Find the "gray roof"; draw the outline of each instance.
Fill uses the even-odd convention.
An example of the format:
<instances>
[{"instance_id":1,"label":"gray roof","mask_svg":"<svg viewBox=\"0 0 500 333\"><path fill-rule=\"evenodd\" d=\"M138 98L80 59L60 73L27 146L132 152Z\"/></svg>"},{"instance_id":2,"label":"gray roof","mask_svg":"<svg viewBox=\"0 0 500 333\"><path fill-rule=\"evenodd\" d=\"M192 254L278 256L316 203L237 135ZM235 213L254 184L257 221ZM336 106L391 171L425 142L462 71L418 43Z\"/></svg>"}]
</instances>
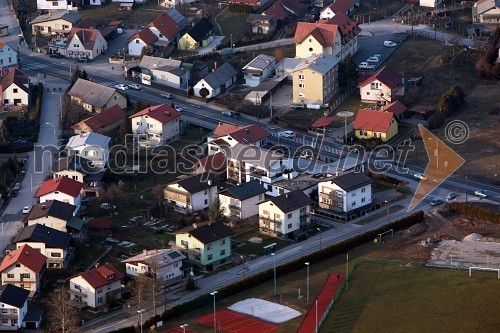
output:
<instances>
[{"instance_id":1,"label":"gray roof","mask_svg":"<svg viewBox=\"0 0 500 333\"><path fill-rule=\"evenodd\" d=\"M263 70L267 67L271 65L276 59L275 57L269 56L262 54L260 54L256 57L246 65L243 67L243 71L246 69L252 69Z\"/></svg>"},{"instance_id":2,"label":"gray roof","mask_svg":"<svg viewBox=\"0 0 500 333\"><path fill-rule=\"evenodd\" d=\"M59 19L63 19L69 22L74 23L78 22L79 21L83 18L83 15L73 11L59 11L61 12L56 12L49 14L44 15L40 15L30 22L32 24L45 22Z\"/></svg>"},{"instance_id":3,"label":"gray roof","mask_svg":"<svg viewBox=\"0 0 500 333\"><path fill-rule=\"evenodd\" d=\"M271 198L266 201L270 201L280 209L283 213L287 213L304 207L311 204L312 200L305 194L300 190L295 190L276 197Z\"/></svg>"},{"instance_id":4,"label":"gray roof","mask_svg":"<svg viewBox=\"0 0 500 333\"><path fill-rule=\"evenodd\" d=\"M208 189L214 186L218 186L219 182L214 174L208 173L200 174L185 178L181 180L171 183L172 184L177 184L179 185L188 192L192 194Z\"/></svg>"},{"instance_id":5,"label":"gray roof","mask_svg":"<svg viewBox=\"0 0 500 333\"><path fill-rule=\"evenodd\" d=\"M208 244L221 239L234 235L234 232L228 227L221 222L212 222L214 223L206 222L200 223L195 223L191 226L177 231L175 234L180 234L187 233L198 240L204 244Z\"/></svg>"},{"instance_id":6,"label":"gray roof","mask_svg":"<svg viewBox=\"0 0 500 333\"><path fill-rule=\"evenodd\" d=\"M66 157L62 157L55 162L52 166L52 173L56 173L62 171L68 170L75 171L85 174L85 173L93 171L92 161L84 158L78 155L73 155Z\"/></svg>"},{"instance_id":7,"label":"gray roof","mask_svg":"<svg viewBox=\"0 0 500 333\"><path fill-rule=\"evenodd\" d=\"M167 15L168 15L172 18L179 24L184 28L188 25L189 21L189 20L174 8L172 7L167 11Z\"/></svg>"},{"instance_id":8,"label":"gray roof","mask_svg":"<svg viewBox=\"0 0 500 333\"><path fill-rule=\"evenodd\" d=\"M90 146L99 147L103 149L107 149L111 138L94 132L88 132L82 134L76 135L71 137L67 143L66 148L75 148L83 146Z\"/></svg>"},{"instance_id":9,"label":"gray roof","mask_svg":"<svg viewBox=\"0 0 500 333\"><path fill-rule=\"evenodd\" d=\"M66 249L70 245L71 235L61 231L37 223L31 226L25 227L18 236L14 239L14 243L25 242L32 242L45 243L47 247L53 248Z\"/></svg>"},{"instance_id":10,"label":"gray roof","mask_svg":"<svg viewBox=\"0 0 500 333\"><path fill-rule=\"evenodd\" d=\"M28 221L37 219L43 217L52 217L67 221L72 217L75 210L76 206L56 200L50 200L43 203L35 204L31 210L29 214L27 219Z\"/></svg>"},{"instance_id":11,"label":"gray roof","mask_svg":"<svg viewBox=\"0 0 500 333\"><path fill-rule=\"evenodd\" d=\"M75 216L72 216L67 223L67 228L76 229L74 230L80 231L82 230L85 222L81 219Z\"/></svg>"},{"instance_id":12,"label":"gray roof","mask_svg":"<svg viewBox=\"0 0 500 333\"><path fill-rule=\"evenodd\" d=\"M233 197L241 201L263 194L267 191L256 179L252 181L243 183L242 185L232 187L220 193L222 195Z\"/></svg>"},{"instance_id":13,"label":"gray roof","mask_svg":"<svg viewBox=\"0 0 500 333\"><path fill-rule=\"evenodd\" d=\"M331 183L333 183L337 185L344 190L348 192L372 183L372 179L364 173L358 172L349 172L331 179Z\"/></svg>"},{"instance_id":14,"label":"gray roof","mask_svg":"<svg viewBox=\"0 0 500 333\"><path fill-rule=\"evenodd\" d=\"M181 67L182 68L176 68L169 71L171 74L176 76L180 77L184 75L189 72L189 70L185 68Z\"/></svg>"},{"instance_id":15,"label":"gray roof","mask_svg":"<svg viewBox=\"0 0 500 333\"><path fill-rule=\"evenodd\" d=\"M68 93L69 96L73 96L81 99L87 104L97 107L104 107L108 102L116 91L116 89L112 88L99 84L86 80L79 78Z\"/></svg>"},{"instance_id":16,"label":"gray roof","mask_svg":"<svg viewBox=\"0 0 500 333\"><path fill-rule=\"evenodd\" d=\"M275 151L270 150L266 150L256 146L251 146L244 144L238 143L232 147L222 147L222 149L225 153L227 157L232 159L237 160L267 169L276 168L275 164L282 160L289 160L281 154Z\"/></svg>"},{"instance_id":17,"label":"gray roof","mask_svg":"<svg viewBox=\"0 0 500 333\"><path fill-rule=\"evenodd\" d=\"M227 62L215 69L215 70L204 77L203 79L208 85L214 89L219 87L232 78L239 72Z\"/></svg>"},{"instance_id":18,"label":"gray roof","mask_svg":"<svg viewBox=\"0 0 500 333\"><path fill-rule=\"evenodd\" d=\"M258 14L250 14L247 19L247 21L260 20L270 20L274 17L272 15Z\"/></svg>"},{"instance_id":19,"label":"gray roof","mask_svg":"<svg viewBox=\"0 0 500 333\"><path fill-rule=\"evenodd\" d=\"M276 67L277 69L293 71L302 69L307 67L305 63L305 59L299 58L283 58L277 65Z\"/></svg>"},{"instance_id":20,"label":"gray roof","mask_svg":"<svg viewBox=\"0 0 500 333\"><path fill-rule=\"evenodd\" d=\"M0 285L0 303L8 304L17 308L22 308L27 300L30 293L30 291L23 288L18 287L11 284Z\"/></svg>"},{"instance_id":21,"label":"gray roof","mask_svg":"<svg viewBox=\"0 0 500 333\"><path fill-rule=\"evenodd\" d=\"M155 69L156 70L160 70L169 71L173 69L181 67L182 61L172 59L168 59L157 57L147 56L143 56L143 57L139 65L141 67L151 70ZM167 68L162 68L165 67Z\"/></svg>"},{"instance_id":22,"label":"gray roof","mask_svg":"<svg viewBox=\"0 0 500 333\"><path fill-rule=\"evenodd\" d=\"M324 53L318 56L314 56L307 58L308 62L308 68L322 74L326 74L327 73L334 67L338 64L339 60L338 58L327 53Z\"/></svg>"}]
</instances>

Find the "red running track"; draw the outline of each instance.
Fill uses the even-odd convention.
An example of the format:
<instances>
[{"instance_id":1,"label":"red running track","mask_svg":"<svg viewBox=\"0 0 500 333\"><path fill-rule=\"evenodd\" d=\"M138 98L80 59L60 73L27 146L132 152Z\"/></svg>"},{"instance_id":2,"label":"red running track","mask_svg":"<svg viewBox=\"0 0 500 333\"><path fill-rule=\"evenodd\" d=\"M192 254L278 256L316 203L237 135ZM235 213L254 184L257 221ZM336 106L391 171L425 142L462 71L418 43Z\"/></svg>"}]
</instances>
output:
<instances>
[{"instance_id":1,"label":"red running track","mask_svg":"<svg viewBox=\"0 0 500 333\"><path fill-rule=\"evenodd\" d=\"M177 328L173 328L167 331L167 333L198 333L197 331L190 330L187 328L186 327L185 332L182 328L178 327Z\"/></svg>"},{"instance_id":2,"label":"red running track","mask_svg":"<svg viewBox=\"0 0 500 333\"><path fill-rule=\"evenodd\" d=\"M220 330L227 333L269 333L279 330L280 326L263 321L249 316L226 309L216 313L217 326L220 322ZM199 318L195 321L199 324L206 326L213 327L214 320L213 314L209 314Z\"/></svg>"},{"instance_id":3,"label":"red running track","mask_svg":"<svg viewBox=\"0 0 500 333\"><path fill-rule=\"evenodd\" d=\"M338 290L341 286L345 277L345 274L331 274L325 283L321 290L316 299L312 304L304 320L296 333L313 333L316 328L316 300L317 302L317 315L318 321L320 321L327 309L330 303L335 296Z\"/></svg>"}]
</instances>

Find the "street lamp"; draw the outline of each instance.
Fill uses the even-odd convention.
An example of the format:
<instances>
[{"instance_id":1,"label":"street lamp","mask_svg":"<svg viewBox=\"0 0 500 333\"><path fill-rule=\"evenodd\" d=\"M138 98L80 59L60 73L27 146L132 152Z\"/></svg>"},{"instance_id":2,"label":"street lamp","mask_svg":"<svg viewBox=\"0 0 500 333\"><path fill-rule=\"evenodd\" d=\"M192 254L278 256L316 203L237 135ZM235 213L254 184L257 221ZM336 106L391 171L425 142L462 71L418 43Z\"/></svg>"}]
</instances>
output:
<instances>
[{"instance_id":1,"label":"street lamp","mask_svg":"<svg viewBox=\"0 0 500 333\"><path fill-rule=\"evenodd\" d=\"M273 263L274 279L274 293L275 297L277 295L276 280L276 260L275 253L271 253L271 255L273 258Z\"/></svg>"},{"instance_id":2,"label":"street lamp","mask_svg":"<svg viewBox=\"0 0 500 333\"><path fill-rule=\"evenodd\" d=\"M387 221L389 224L390 220L390 212L389 207L386 207L387 213ZM389 205L389 202L386 200L383 202L387 205Z\"/></svg>"},{"instance_id":3,"label":"street lamp","mask_svg":"<svg viewBox=\"0 0 500 333\"><path fill-rule=\"evenodd\" d=\"M179 325L181 326L179 327L183 329L183 333L187 332L186 331L186 327L190 326L186 323L186 324Z\"/></svg>"},{"instance_id":4,"label":"street lamp","mask_svg":"<svg viewBox=\"0 0 500 333\"><path fill-rule=\"evenodd\" d=\"M321 229L319 228L315 228L318 230L319 234L319 248L321 251L322 247L322 238Z\"/></svg>"},{"instance_id":5,"label":"street lamp","mask_svg":"<svg viewBox=\"0 0 500 333\"><path fill-rule=\"evenodd\" d=\"M56 130L55 125L54 125L50 123L46 122L46 125L52 126L54 131L54 137L56 134Z\"/></svg>"},{"instance_id":6,"label":"street lamp","mask_svg":"<svg viewBox=\"0 0 500 333\"><path fill-rule=\"evenodd\" d=\"M245 258L242 256L239 257L242 259L242 278L244 281L245 275Z\"/></svg>"},{"instance_id":7,"label":"street lamp","mask_svg":"<svg viewBox=\"0 0 500 333\"><path fill-rule=\"evenodd\" d=\"M146 311L143 309L141 309L136 312L139 314L140 318L140 333L143 333L143 327L142 318L142 314Z\"/></svg>"},{"instance_id":8,"label":"street lamp","mask_svg":"<svg viewBox=\"0 0 500 333\"><path fill-rule=\"evenodd\" d=\"M215 298L217 293L218 295L218 291L214 291L209 294L213 296L213 309L214 331L216 333L217 329L216 320L216 311Z\"/></svg>"},{"instance_id":9,"label":"street lamp","mask_svg":"<svg viewBox=\"0 0 500 333\"><path fill-rule=\"evenodd\" d=\"M311 263L307 262L305 264L307 267L307 281L306 298L306 303L308 306L309 302L309 268L310 264Z\"/></svg>"},{"instance_id":10,"label":"street lamp","mask_svg":"<svg viewBox=\"0 0 500 333\"><path fill-rule=\"evenodd\" d=\"M468 199L467 188L468 183L467 182L468 178L469 177L465 176L465 200L466 204L468 203Z\"/></svg>"}]
</instances>

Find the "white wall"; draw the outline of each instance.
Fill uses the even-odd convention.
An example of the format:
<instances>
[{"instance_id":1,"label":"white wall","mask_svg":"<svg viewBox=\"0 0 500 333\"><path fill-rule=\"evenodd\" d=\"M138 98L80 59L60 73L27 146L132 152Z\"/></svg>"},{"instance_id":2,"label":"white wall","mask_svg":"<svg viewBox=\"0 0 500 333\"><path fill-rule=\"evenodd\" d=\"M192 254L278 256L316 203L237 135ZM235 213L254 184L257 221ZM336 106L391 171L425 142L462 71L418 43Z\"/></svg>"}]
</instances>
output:
<instances>
[{"instance_id":1,"label":"white wall","mask_svg":"<svg viewBox=\"0 0 500 333\"><path fill-rule=\"evenodd\" d=\"M140 56L143 48L146 47L148 47L142 40L138 38L135 38L129 42L128 45L128 49L129 55L134 56Z\"/></svg>"},{"instance_id":2,"label":"white wall","mask_svg":"<svg viewBox=\"0 0 500 333\"><path fill-rule=\"evenodd\" d=\"M6 43L0 52L0 67L17 65L18 63L18 56L16 51L9 46Z\"/></svg>"},{"instance_id":3,"label":"white wall","mask_svg":"<svg viewBox=\"0 0 500 333\"><path fill-rule=\"evenodd\" d=\"M1 275L2 284L10 283L16 286L33 292L32 294L37 291L38 291L39 287L39 279L37 274L25 266L21 264L21 267L14 267L17 265L13 264L4 270ZM20 281L21 274L30 274L30 278L23 278L24 282ZM14 278L9 278L7 274L14 274ZM25 286L21 286L22 283Z\"/></svg>"},{"instance_id":4,"label":"white wall","mask_svg":"<svg viewBox=\"0 0 500 333\"><path fill-rule=\"evenodd\" d=\"M206 190L206 194L205 195L205 190L192 194L191 199L191 206L193 211L196 211L201 210L207 208L216 200L217 196L217 188L218 187L214 186Z\"/></svg>"},{"instance_id":5,"label":"white wall","mask_svg":"<svg viewBox=\"0 0 500 333\"><path fill-rule=\"evenodd\" d=\"M29 99L29 94L15 84L12 84L3 92L2 97L2 103L5 105L14 105L15 99L19 99L22 105L28 105Z\"/></svg>"},{"instance_id":6,"label":"white wall","mask_svg":"<svg viewBox=\"0 0 500 333\"><path fill-rule=\"evenodd\" d=\"M23 323L24 318L27 312L28 307L27 306L27 302L26 300L21 308L20 308L4 303L0 303L0 306L2 310L6 311L8 312L4 315L9 315L9 314L13 316L17 315L17 323L13 324L14 318L9 318L5 317L4 319L7 319L7 323L2 323L4 322L0 321L0 330L5 330L10 331L14 327L21 328Z\"/></svg>"},{"instance_id":7,"label":"white wall","mask_svg":"<svg viewBox=\"0 0 500 333\"><path fill-rule=\"evenodd\" d=\"M66 225L66 221L49 216L50 217L41 217L37 219L29 220L28 221L28 226L30 226L36 224L41 224L46 226L63 232L67 232Z\"/></svg>"},{"instance_id":8,"label":"white wall","mask_svg":"<svg viewBox=\"0 0 500 333\"><path fill-rule=\"evenodd\" d=\"M202 79L193 87L193 91L195 96L200 97L199 91L203 88L207 88L209 92L209 95L205 98L210 98L214 97L218 95L220 91L219 90L221 89L218 89L214 91L214 89L206 83L204 79Z\"/></svg>"},{"instance_id":9,"label":"white wall","mask_svg":"<svg viewBox=\"0 0 500 333\"><path fill-rule=\"evenodd\" d=\"M181 269L182 265L182 261L177 261L179 262L172 263L159 268L158 268L156 273L158 278L162 280L174 279L182 276L182 271ZM150 267L143 263L139 262L137 263L126 263L126 274L133 276L137 276L142 273L148 272Z\"/></svg>"},{"instance_id":10,"label":"white wall","mask_svg":"<svg viewBox=\"0 0 500 333\"><path fill-rule=\"evenodd\" d=\"M375 80L365 85L360 88L360 96L361 100L366 101L371 101L386 100L392 103L392 90L378 80ZM378 89L372 89L372 84L378 84ZM380 94L384 94L381 98Z\"/></svg>"},{"instance_id":11,"label":"white wall","mask_svg":"<svg viewBox=\"0 0 500 333\"><path fill-rule=\"evenodd\" d=\"M80 210L79 209L81 204L81 196L79 195L75 198L71 197L71 196L61 192L55 193L57 192L53 192L47 194L40 197L40 203L43 203L50 200L57 200L59 201L68 203L76 206L75 213Z\"/></svg>"},{"instance_id":12,"label":"white wall","mask_svg":"<svg viewBox=\"0 0 500 333\"><path fill-rule=\"evenodd\" d=\"M78 38L77 34L74 35L71 41L69 41L67 49L68 51L68 57L79 57L83 56L74 52L80 51L78 52L85 51L86 55L89 59L93 59L107 50L107 42L102 35L98 33L93 49L86 49L83 43Z\"/></svg>"},{"instance_id":13,"label":"white wall","mask_svg":"<svg viewBox=\"0 0 500 333\"><path fill-rule=\"evenodd\" d=\"M321 192L329 194L331 189L341 192L343 195L343 203L342 212L348 212L370 204L371 204L372 200L372 191L371 184L366 185L349 192L344 191L344 190L334 183L332 185L331 181L319 183L319 186ZM321 203L321 195L319 199Z\"/></svg>"},{"instance_id":14,"label":"white wall","mask_svg":"<svg viewBox=\"0 0 500 333\"><path fill-rule=\"evenodd\" d=\"M78 8L77 7L73 7L71 4L67 4L67 0L49 0L51 1L43 0L37 0L37 9L42 10L78 10Z\"/></svg>"},{"instance_id":15,"label":"white wall","mask_svg":"<svg viewBox=\"0 0 500 333\"><path fill-rule=\"evenodd\" d=\"M189 75L190 71L186 69L184 76L180 77L169 72L160 70L154 70L153 68L152 73L154 78L154 82L160 84L179 89L184 89L188 83Z\"/></svg>"},{"instance_id":16,"label":"white wall","mask_svg":"<svg viewBox=\"0 0 500 333\"><path fill-rule=\"evenodd\" d=\"M274 219L278 222L281 222L281 227L276 229L277 232L281 232L284 235L295 231L300 229L300 214L301 207L291 212L285 214L277 207L271 202L267 201L259 205L259 217L264 216L270 219ZM310 212L310 206L304 207L306 213L309 214ZM259 226L264 229L263 221L259 219ZM269 212L269 215L265 215L264 212L265 211ZM307 224L310 220L310 217L307 218ZM269 229L273 229L272 225Z\"/></svg>"},{"instance_id":17,"label":"white wall","mask_svg":"<svg viewBox=\"0 0 500 333\"><path fill-rule=\"evenodd\" d=\"M109 151L108 147L104 147L89 145L83 145L76 147L71 147L72 150L78 155L82 157L91 161L93 165L98 166L103 166L107 164L109 156Z\"/></svg>"},{"instance_id":18,"label":"white wall","mask_svg":"<svg viewBox=\"0 0 500 333\"><path fill-rule=\"evenodd\" d=\"M95 308L105 306L107 299L106 295L113 291L121 288L121 281L119 280L106 285L95 290L87 281L80 276L76 276L70 280L70 290L77 290L75 287L75 283L81 287L81 292L87 294L87 297L82 297L82 301L86 302L89 307ZM75 299L75 295L71 293L70 294L71 299ZM99 302L99 298L103 298L101 302Z\"/></svg>"},{"instance_id":19,"label":"white wall","mask_svg":"<svg viewBox=\"0 0 500 333\"><path fill-rule=\"evenodd\" d=\"M162 142L164 142L173 137L179 134L179 117L176 118L164 124L157 120L146 115L142 116L135 117L131 119L132 131L135 134L151 134L152 136L147 138L148 140Z\"/></svg>"}]
</instances>

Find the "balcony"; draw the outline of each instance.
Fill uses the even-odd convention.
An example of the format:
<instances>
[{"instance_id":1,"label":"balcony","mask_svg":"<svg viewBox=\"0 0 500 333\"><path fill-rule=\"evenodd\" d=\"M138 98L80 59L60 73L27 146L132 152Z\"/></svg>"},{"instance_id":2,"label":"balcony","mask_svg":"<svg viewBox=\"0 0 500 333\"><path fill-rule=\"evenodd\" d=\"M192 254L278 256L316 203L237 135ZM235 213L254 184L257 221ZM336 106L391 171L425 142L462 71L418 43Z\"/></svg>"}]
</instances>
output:
<instances>
[{"instance_id":1,"label":"balcony","mask_svg":"<svg viewBox=\"0 0 500 333\"><path fill-rule=\"evenodd\" d=\"M68 292L73 295L82 297L86 298L87 297L87 293L86 292L82 292L81 289L69 289Z\"/></svg>"},{"instance_id":2,"label":"balcony","mask_svg":"<svg viewBox=\"0 0 500 333\"><path fill-rule=\"evenodd\" d=\"M66 48L68 44L68 39L66 38L56 38L58 39L54 39L48 42L48 45L53 47Z\"/></svg>"},{"instance_id":3,"label":"balcony","mask_svg":"<svg viewBox=\"0 0 500 333\"><path fill-rule=\"evenodd\" d=\"M174 244L176 245L172 245L171 248L180 250L182 252L190 254L195 256L199 256L201 253L201 249L191 249L186 245L180 245Z\"/></svg>"},{"instance_id":4,"label":"balcony","mask_svg":"<svg viewBox=\"0 0 500 333\"><path fill-rule=\"evenodd\" d=\"M10 312L6 313L0 313L0 319L18 319L18 313L15 313Z\"/></svg>"},{"instance_id":5,"label":"balcony","mask_svg":"<svg viewBox=\"0 0 500 333\"><path fill-rule=\"evenodd\" d=\"M240 211L241 210L240 206L236 205L229 205L229 209L234 210Z\"/></svg>"}]
</instances>

